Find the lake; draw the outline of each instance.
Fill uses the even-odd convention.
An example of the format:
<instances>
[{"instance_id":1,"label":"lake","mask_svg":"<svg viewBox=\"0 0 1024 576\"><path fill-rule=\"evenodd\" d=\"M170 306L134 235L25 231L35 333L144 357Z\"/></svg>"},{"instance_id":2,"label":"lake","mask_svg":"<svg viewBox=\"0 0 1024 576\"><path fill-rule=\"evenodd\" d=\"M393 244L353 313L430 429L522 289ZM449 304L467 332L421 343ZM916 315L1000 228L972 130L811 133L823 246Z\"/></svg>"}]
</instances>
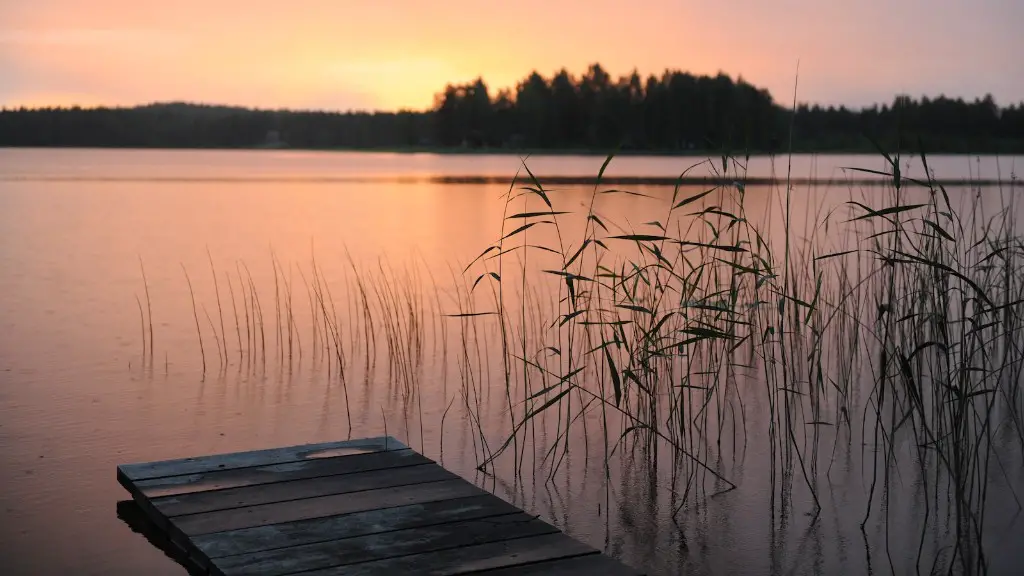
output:
<instances>
[{"instance_id":1,"label":"lake","mask_svg":"<svg viewBox=\"0 0 1024 576\"><path fill-rule=\"evenodd\" d=\"M966 408L963 427L947 431L941 404L914 413L914 394L900 391L892 408L883 403L876 419L922 431L927 441L885 440L870 408L885 394L856 384L871 374L872 342L810 346L806 352L850 381L822 382L823 397L789 391L824 371L794 360L791 383L775 382L755 351L738 371L728 359L747 352L694 341L703 355L665 360L664 378L699 391L650 394L693 411L645 404L623 391L627 409L674 430L648 448L631 436L615 441L632 424L612 407L614 425L580 385L524 427L486 475L477 466L500 447L517 421L559 389L542 392L552 381L526 374L572 370L574 359L597 358L579 374L606 383L606 364L636 360L641 351L605 357L581 316L558 321L573 302L550 254L520 250L502 258L503 300L512 319L505 337L492 317L465 314L493 311L497 284L485 271L500 273L495 260L473 260L530 216L503 222L503 214L553 210L529 191L506 207L507 182L522 166L516 156L250 151L84 150L0 149L0 485L0 555L7 574L180 574L184 571L118 518L115 504L129 495L114 480L116 464L389 434L582 540L650 573L805 574L926 571L951 560L949 510L927 473L915 476L917 449L956 432L969 442L982 437L990 458L965 461L961 482L987 506L983 520L986 565L991 573L1014 574L1023 560L1024 522L1018 516L1022 487L1019 370L1011 363L997 375L998 392L958 393L963 402L992 397L990 430ZM885 186L846 185L843 180L863 176L847 167L886 171L882 156L752 157L744 168L748 177L797 176L823 182L794 188L787 208L783 186L742 188L746 219L731 219L730 231L755 220L780 262L788 231L779 222L790 212L793 260L803 262L793 322L818 335L811 305L843 292L838 285L814 290L817 267L833 263L826 246L843 253L857 238L843 232L851 200L877 208L938 198L918 189L898 198ZM592 202L605 236L629 236L609 254L658 260L640 236L666 229L699 245L707 231L673 230L665 210L686 198L685 211L712 206L715 219L736 212L735 192L714 207L701 187L638 186L626 192L594 196L591 185L567 185L547 193L560 218L560 228L539 224L508 241L564 247L570 257L594 224L585 217ZM969 233L989 217L1017 213L1023 157L936 156L927 165L939 179L1003 179L1003 186L949 187L950 208ZM613 159L608 177L676 177L700 158L633 156ZM602 157L536 156L526 161L538 178L595 176ZM695 384L728 373L737 390L710 393ZM997 349L1011 359L1020 337L1014 326ZM925 178L919 158L901 160L904 175ZM1006 282L986 291L1012 302L1009 263ZM867 325L880 307L865 301L858 320ZM706 327L686 333L701 339L727 338ZM701 176L720 168L716 159L689 172ZM914 353L892 378L909 377ZM694 376L701 366L714 364L715 375ZM690 455L674 462L670 443ZM680 226L709 216L676 216ZM942 234L959 235L934 215ZM590 408L561 435L582 405ZM614 388L634 386L625 372ZM724 250L719 263L745 251ZM865 358L842 355L862 346ZM814 225L833 213L831 228ZM968 255L972 271L986 262ZM452 183L468 176L495 180Z\"/></svg>"}]
</instances>

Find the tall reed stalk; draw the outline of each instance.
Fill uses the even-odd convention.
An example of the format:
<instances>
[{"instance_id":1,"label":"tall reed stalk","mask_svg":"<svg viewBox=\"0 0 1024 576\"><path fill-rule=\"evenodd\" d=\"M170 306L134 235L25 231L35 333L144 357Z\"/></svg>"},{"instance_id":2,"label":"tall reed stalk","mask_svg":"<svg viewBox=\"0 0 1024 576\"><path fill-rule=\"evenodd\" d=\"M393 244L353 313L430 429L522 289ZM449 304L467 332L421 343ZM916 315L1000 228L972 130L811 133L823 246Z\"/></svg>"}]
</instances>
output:
<instances>
[{"instance_id":1,"label":"tall reed stalk","mask_svg":"<svg viewBox=\"0 0 1024 576\"><path fill-rule=\"evenodd\" d=\"M547 187L526 162L505 193L498 239L446 282L382 259L364 265L346 252L337 294L314 255L310 275L298 268L309 306L293 306L293 265L271 251L274 297L270 354L257 284L245 263L236 264L241 314L228 276L240 356L251 367L303 370L301 334L307 334L308 369L322 370L328 390L340 383L348 425L374 411L369 399L378 392L405 408L398 421L422 441L431 433L427 405L440 410L440 447L448 448L445 427L458 411L481 474L544 484L600 458L606 491L623 462L639 465L653 484L667 477L674 518L701 513L705 500L744 488L743 458L761 459L773 533L804 515L815 526L839 482L861 477L863 510L852 522L864 531L884 530L884 561L894 571L985 573L990 562L983 543L995 480L1011 478L1024 457L1024 351L1021 316L1024 311L1024 235L1017 224L1015 195L973 187L959 197L934 182L925 153L919 156L925 177L907 177L907 157L879 150L882 170L853 169L877 180L877 187L850 187L846 201L794 188L787 158L785 188L747 186L747 156L723 155L690 165L671 189L620 190L602 184L614 157L607 157L583 200ZM915 528L916 565L904 566L889 533ZM629 222L616 216L622 205L647 204L650 222ZM223 364L229 339L203 307ZM184 264L205 373L206 361L195 293ZM698 168L709 173L707 186L684 185ZM141 300L137 298L145 356L148 329ZM902 518L904 494L923 510ZM148 352L152 359L152 317L149 313Z\"/></svg>"}]
</instances>

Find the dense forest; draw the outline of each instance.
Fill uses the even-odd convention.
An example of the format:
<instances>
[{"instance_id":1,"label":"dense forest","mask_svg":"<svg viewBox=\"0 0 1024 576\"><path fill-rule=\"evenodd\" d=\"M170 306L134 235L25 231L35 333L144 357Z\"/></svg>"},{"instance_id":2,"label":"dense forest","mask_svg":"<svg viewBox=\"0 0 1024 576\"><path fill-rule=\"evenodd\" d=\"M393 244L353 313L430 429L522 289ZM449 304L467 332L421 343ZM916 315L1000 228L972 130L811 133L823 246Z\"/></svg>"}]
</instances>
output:
<instances>
[{"instance_id":1,"label":"dense forest","mask_svg":"<svg viewBox=\"0 0 1024 576\"><path fill-rule=\"evenodd\" d=\"M482 79L463 85L450 85L437 95L433 109L425 112L323 112L251 109L175 103L123 108L90 108L3 109L0 113L0 146L177 147L203 148L272 147L381 149L491 149L605 151L612 149L673 153L729 150L733 152L830 151L871 150L873 140L886 148L924 146L930 152L1024 152L1024 102L1000 108L990 96L970 102L961 99L896 97L892 103L857 110L803 105L793 108L780 104L767 91L726 75L698 76L671 70L644 78L636 73L616 79L595 63L580 77L563 70L548 78L534 72L511 89L492 92Z\"/></svg>"}]
</instances>

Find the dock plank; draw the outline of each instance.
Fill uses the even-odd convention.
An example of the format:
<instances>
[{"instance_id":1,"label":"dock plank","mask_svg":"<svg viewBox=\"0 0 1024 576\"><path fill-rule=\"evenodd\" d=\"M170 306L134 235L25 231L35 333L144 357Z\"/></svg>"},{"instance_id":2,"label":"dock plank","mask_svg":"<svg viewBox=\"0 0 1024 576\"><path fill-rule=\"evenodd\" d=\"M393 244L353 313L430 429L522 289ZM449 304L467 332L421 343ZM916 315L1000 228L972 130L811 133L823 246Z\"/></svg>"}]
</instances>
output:
<instances>
[{"instance_id":1,"label":"dock plank","mask_svg":"<svg viewBox=\"0 0 1024 576\"><path fill-rule=\"evenodd\" d=\"M458 476L434 464L421 465L349 474L256 485L157 498L152 501L157 510L169 517L208 512L324 496L445 480L458 479Z\"/></svg>"},{"instance_id":2,"label":"dock plank","mask_svg":"<svg viewBox=\"0 0 1024 576\"><path fill-rule=\"evenodd\" d=\"M175 526L184 534L188 536L274 524L398 506L464 497L484 494L482 490L460 479L382 489L312 498L301 500L260 505L177 517L174 521Z\"/></svg>"},{"instance_id":3,"label":"dock plank","mask_svg":"<svg viewBox=\"0 0 1024 576\"><path fill-rule=\"evenodd\" d=\"M291 573L359 563L412 554L450 549L523 537L557 533L555 528L527 514L520 512L514 514L405 530L401 530L238 556L224 557L217 562L218 568L227 576L279 576Z\"/></svg>"},{"instance_id":4,"label":"dock plank","mask_svg":"<svg viewBox=\"0 0 1024 576\"><path fill-rule=\"evenodd\" d=\"M170 476L201 473L217 470L260 466L318 458L404 449L409 447L390 437L374 438L304 445L253 451L187 458L149 463L122 465L118 467L125 477L134 481Z\"/></svg>"},{"instance_id":5,"label":"dock plank","mask_svg":"<svg viewBox=\"0 0 1024 576\"><path fill-rule=\"evenodd\" d=\"M618 562L600 554L595 553L586 555L518 565L492 570L487 570L482 576L625 576L638 576L638 572Z\"/></svg>"},{"instance_id":6,"label":"dock plank","mask_svg":"<svg viewBox=\"0 0 1024 576\"><path fill-rule=\"evenodd\" d=\"M596 550L560 533L554 533L540 536L514 539L453 549L397 557L376 561L305 572L302 576L377 576L391 574L416 574L426 576L447 576L477 572L498 568L509 568L542 561L598 554Z\"/></svg>"},{"instance_id":7,"label":"dock plank","mask_svg":"<svg viewBox=\"0 0 1024 576\"><path fill-rule=\"evenodd\" d=\"M262 466L212 471L208 472L152 478L133 482L126 477L121 480L134 484L141 494L151 498L155 498L230 488L368 471L432 463L432 460L409 449L392 451L314 459Z\"/></svg>"},{"instance_id":8,"label":"dock plank","mask_svg":"<svg viewBox=\"0 0 1024 576\"><path fill-rule=\"evenodd\" d=\"M178 562L216 576L270 576L301 573L310 576L412 574L462 574L479 572L501 576L605 574L615 576L638 574L633 570L560 532L557 528L461 478L389 436L117 466L117 479L130 493L157 537L150 541L165 543Z\"/></svg>"},{"instance_id":9,"label":"dock plank","mask_svg":"<svg viewBox=\"0 0 1024 576\"><path fill-rule=\"evenodd\" d=\"M196 548L211 558L270 550L376 533L514 513L519 511L516 507L487 493L483 496L478 496L388 508L356 513L202 535L191 538Z\"/></svg>"}]
</instances>

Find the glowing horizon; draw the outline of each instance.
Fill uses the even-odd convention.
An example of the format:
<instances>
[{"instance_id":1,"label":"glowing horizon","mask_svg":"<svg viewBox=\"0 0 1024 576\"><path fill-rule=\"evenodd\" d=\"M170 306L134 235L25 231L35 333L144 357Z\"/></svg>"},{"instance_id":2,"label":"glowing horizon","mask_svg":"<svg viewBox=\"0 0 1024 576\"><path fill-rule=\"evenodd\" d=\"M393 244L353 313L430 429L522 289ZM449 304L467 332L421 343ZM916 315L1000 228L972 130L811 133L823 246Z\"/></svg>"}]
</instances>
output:
<instances>
[{"instance_id":1,"label":"glowing horizon","mask_svg":"<svg viewBox=\"0 0 1024 576\"><path fill-rule=\"evenodd\" d=\"M895 6L884 0L866 0L851 6L835 6L809 0L746 1L726 5L678 0L654 0L627 10L612 0L558 3L524 0L513 7L454 0L442 8L404 0L379 0L371 4L325 0L297 0L286 7L269 0L189 0L147 7L128 0L96 0L84 6L72 0L38 0L34 3L0 3L0 106L129 106L176 101L270 109L365 110L427 109L447 83L465 83L482 76L493 93L511 87L534 70L548 77L563 67L578 76L592 63L600 63L615 79L636 70L644 77L674 68L697 75L724 73L769 90L778 103L791 102L799 63L798 101L852 107L891 102L897 94L975 98L991 94L1001 106L1024 100L1024 39L1012 27L1024 19L1024 3L1002 0L972 3L965 0L908 0Z\"/></svg>"}]
</instances>

